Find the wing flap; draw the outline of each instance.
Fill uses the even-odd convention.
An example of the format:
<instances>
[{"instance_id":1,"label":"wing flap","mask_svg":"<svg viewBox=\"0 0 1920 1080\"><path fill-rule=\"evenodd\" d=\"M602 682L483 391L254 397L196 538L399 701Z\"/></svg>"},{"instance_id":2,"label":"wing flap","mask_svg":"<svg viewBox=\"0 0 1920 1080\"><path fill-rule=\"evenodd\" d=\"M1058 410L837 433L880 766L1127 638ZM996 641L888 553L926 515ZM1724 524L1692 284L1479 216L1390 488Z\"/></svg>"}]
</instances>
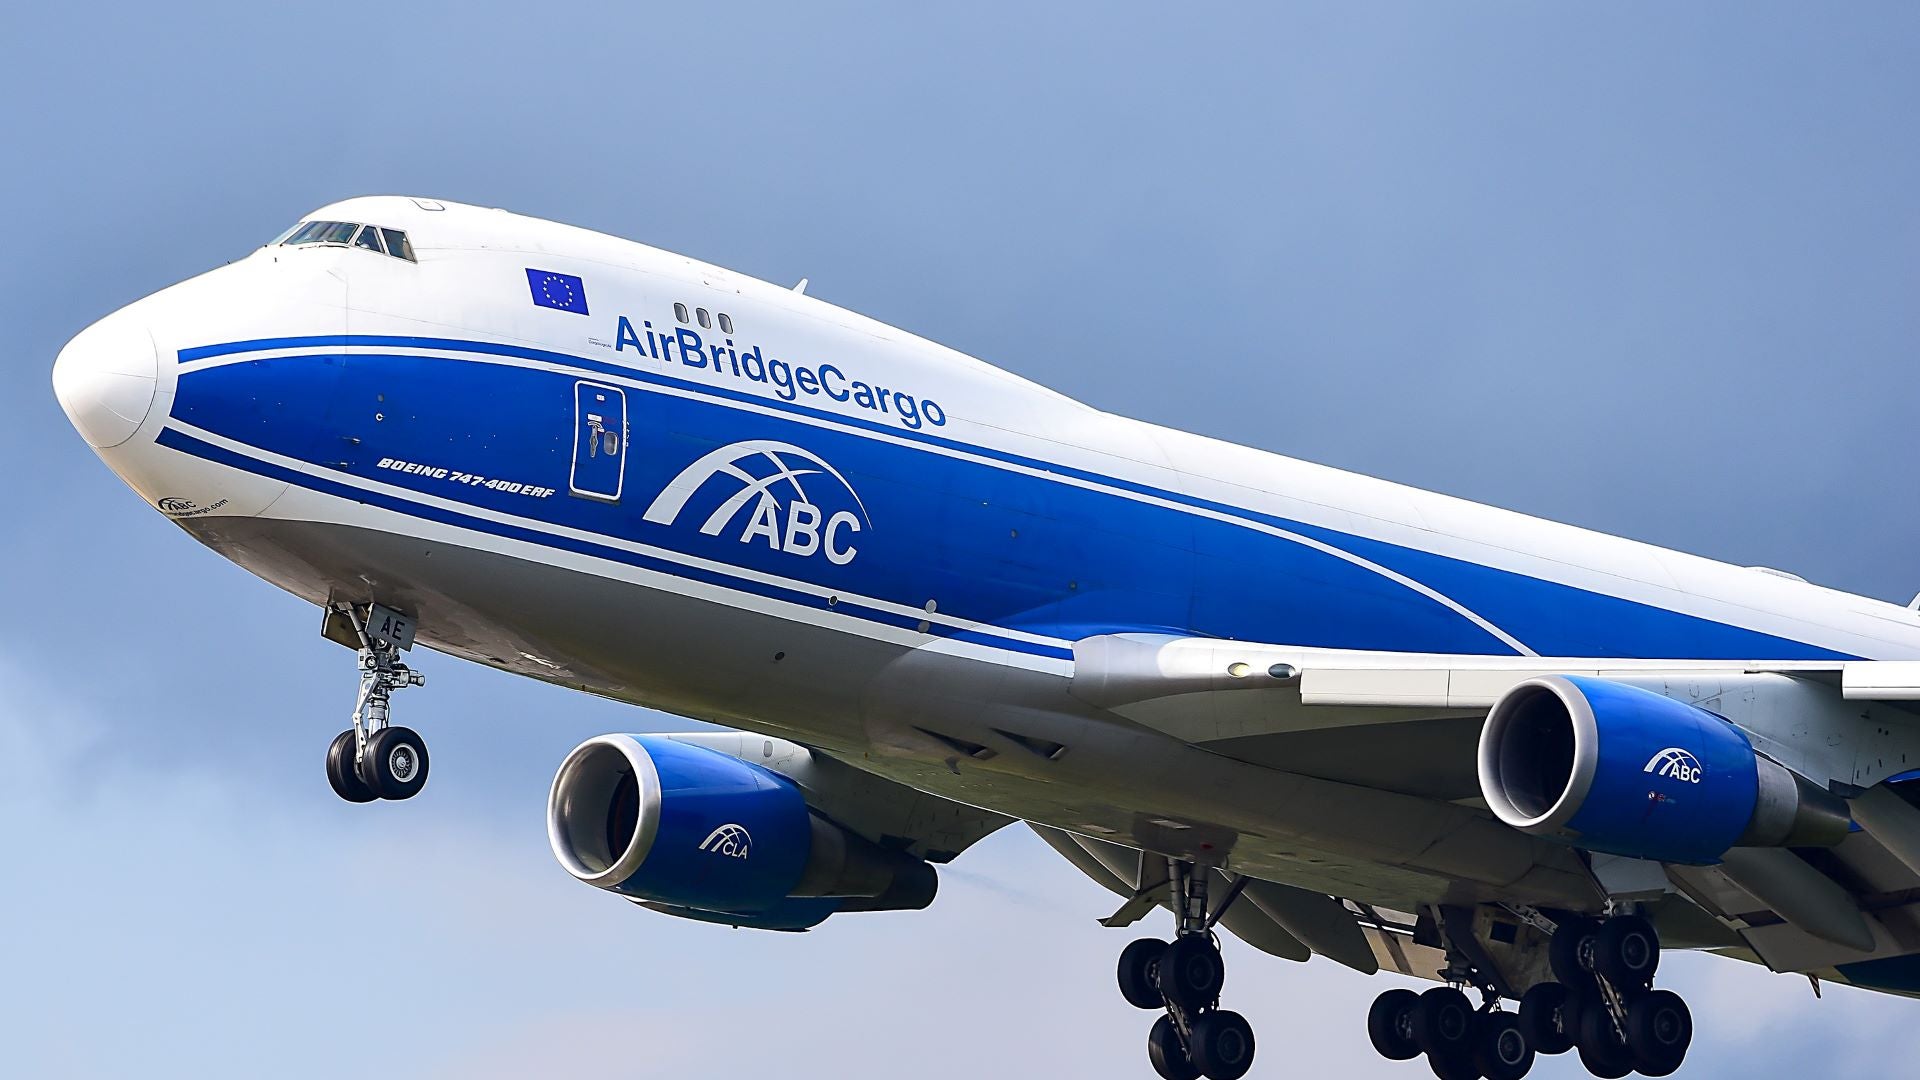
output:
<instances>
[{"instance_id":1,"label":"wing flap","mask_svg":"<svg viewBox=\"0 0 1920 1080\"><path fill-rule=\"evenodd\" d=\"M1515 684L1538 675L1559 674L1628 678L1775 673L1842 681L1846 697L1869 700L1920 700L1920 661L1750 661L1413 654L1334 650L1168 635L1124 634L1088 638L1076 643L1072 689L1083 700L1194 742L1432 717L1436 713L1483 711Z\"/></svg>"},{"instance_id":2,"label":"wing flap","mask_svg":"<svg viewBox=\"0 0 1920 1080\"><path fill-rule=\"evenodd\" d=\"M1846 664L1842 673L1842 696L1849 700L1886 701L1920 701L1920 661L1861 661Z\"/></svg>"}]
</instances>

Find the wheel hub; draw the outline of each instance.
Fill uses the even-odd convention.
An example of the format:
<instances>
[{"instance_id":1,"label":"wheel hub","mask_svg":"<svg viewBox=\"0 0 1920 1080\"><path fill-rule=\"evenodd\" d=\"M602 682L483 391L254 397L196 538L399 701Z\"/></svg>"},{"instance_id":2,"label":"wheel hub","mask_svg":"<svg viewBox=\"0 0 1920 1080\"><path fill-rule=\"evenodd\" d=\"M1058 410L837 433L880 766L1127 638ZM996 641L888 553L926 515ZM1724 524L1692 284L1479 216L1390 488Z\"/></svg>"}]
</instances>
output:
<instances>
[{"instance_id":1,"label":"wheel hub","mask_svg":"<svg viewBox=\"0 0 1920 1080\"><path fill-rule=\"evenodd\" d=\"M1494 1048L1499 1061L1507 1065L1517 1065L1523 1060L1527 1047L1526 1040L1518 1029L1508 1029L1501 1032L1495 1043Z\"/></svg>"}]
</instances>

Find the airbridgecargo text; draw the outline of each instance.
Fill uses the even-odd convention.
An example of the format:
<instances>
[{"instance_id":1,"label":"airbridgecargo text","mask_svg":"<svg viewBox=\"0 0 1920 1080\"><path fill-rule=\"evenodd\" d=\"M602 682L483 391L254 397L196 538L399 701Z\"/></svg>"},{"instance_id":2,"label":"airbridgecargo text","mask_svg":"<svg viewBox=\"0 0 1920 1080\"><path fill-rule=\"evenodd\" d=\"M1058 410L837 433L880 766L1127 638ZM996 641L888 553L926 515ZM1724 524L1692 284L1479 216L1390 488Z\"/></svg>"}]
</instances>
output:
<instances>
[{"instance_id":1,"label":"airbridgecargo text","mask_svg":"<svg viewBox=\"0 0 1920 1080\"><path fill-rule=\"evenodd\" d=\"M696 330L684 326L656 332L651 322L644 319L638 328L625 316L618 317L615 352L631 348L652 359L770 386L778 397L786 401L822 396L885 416L910 429L946 425L947 415L937 401L852 378L832 363L795 364L762 355L759 345L739 349L730 337L718 343L707 343Z\"/></svg>"}]
</instances>

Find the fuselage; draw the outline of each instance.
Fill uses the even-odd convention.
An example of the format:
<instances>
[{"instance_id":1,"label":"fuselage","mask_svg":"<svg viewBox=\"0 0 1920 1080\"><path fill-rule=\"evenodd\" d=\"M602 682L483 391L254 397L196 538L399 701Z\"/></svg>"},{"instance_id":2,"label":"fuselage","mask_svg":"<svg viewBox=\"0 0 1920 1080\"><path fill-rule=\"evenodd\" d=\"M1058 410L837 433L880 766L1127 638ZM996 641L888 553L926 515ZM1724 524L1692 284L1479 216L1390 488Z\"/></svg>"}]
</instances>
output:
<instances>
[{"instance_id":1,"label":"fuselage","mask_svg":"<svg viewBox=\"0 0 1920 1080\"><path fill-rule=\"evenodd\" d=\"M274 245L110 315L63 351L55 378L64 405L110 466L162 513L246 568L311 601L374 601L412 613L424 642L455 655L549 681L831 748L930 791L1063 827L1130 833L1143 801L1236 835L1252 869L1341 893L1408 903L1482 885L1575 904L1587 885L1551 846L1521 838L1470 868L1420 861L1433 837L1391 839L1326 819L1327 780L1225 760L1088 707L1066 692L1075 642L1106 634L1169 634L1396 653L1771 660L1920 657L1920 615L1897 606L1110 415L962 354L793 291L625 240L494 210L380 196L339 202L309 217L405 231L409 255L340 245ZM1062 744L1069 732L1097 748L1047 767L966 753L1009 731ZM1476 813L1445 798L1408 801L1407 813L1436 806L1435 829Z\"/></svg>"}]
</instances>

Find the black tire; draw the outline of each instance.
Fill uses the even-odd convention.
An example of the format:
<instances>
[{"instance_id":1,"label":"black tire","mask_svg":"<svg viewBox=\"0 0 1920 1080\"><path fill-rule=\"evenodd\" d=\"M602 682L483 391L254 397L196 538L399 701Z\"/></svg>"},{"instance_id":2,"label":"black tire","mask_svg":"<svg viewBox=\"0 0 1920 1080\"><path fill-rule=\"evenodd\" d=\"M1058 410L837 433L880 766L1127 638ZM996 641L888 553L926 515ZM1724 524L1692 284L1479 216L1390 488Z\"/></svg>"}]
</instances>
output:
<instances>
[{"instance_id":1,"label":"black tire","mask_svg":"<svg viewBox=\"0 0 1920 1080\"><path fill-rule=\"evenodd\" d=\"M1671 991L1657 990L1640 995L1628 1005L1626 1017L1626 1041L1638 1072L1650 1077L1666 1076L1678 1069L1685 1059L1694 1032L1690 1011L1682 999Z\"/></svg>"},{"instance_id":2,"label":"black tire","mask_svg":"<svg viewBox=\"0 0 1920 1080\"><path fill-rule=\"evenodd\" d=\"M1397 988L1386 991L1376 998L1369 1010L1367 1021L1367 1031L1373 1046L1382 1057L1391 1060L1409 1060L1419 1055L1421 1050L1412 1033L1412 1015L1419 1003L1419 995L1410 989Z\"/></svg>"},{"instance_id":3,"label":"black tire","mask_svg":"<svg viewBox=\"0 0 1920 1080\"><path fill-rule=\"evenodd\" d=\"M1190 1052L1192 1062L1207 1080L1239 1080L1250 1068L1255 1052L1255 1040L1250 1024L1238 1013L1221 1010L1203 1014L1192 1024Z\"/></svg>"},{"instance_id":4,"label":"black tire","mask_svg":"<svg viewBox=\"0 0 1920 1080\"><path fill-rule=\"evenodd\" d=\"M347 730L338 735L329 746L326 757L326 773L331 787L338 797L350 803L363 803L374 801L378 796L360 777L355 768L355 756L356 740L353 730Z\"/></svg>"},{"instance_id":5,"label":"black tire","mask_svg":"<svg viewBox=\"0 0 1920 1080\"><path fill-rule=\"evenodd\" d=\"M1562 920L1549 944L1550 965L1557 981L1571 989L1580 989L1593 983L1593 974L1581 962L1582 947L1590 942L1598 929L1591 920L1576 917Z\"/></svg>"},{"instance_id":6,"label":"black tire","mask_svg":"<svg viewBox=\"0 0 1920 1080\"><path fill-rule=\"evenodd\" d=\"M1470 1057L1442 1056L1428 1055L1427 1059L1430 1069L1439 1080L1481 1080L1481 1075Z\"/></svg>"},{"instance_id":7,"label":"black tire","mask_svg":"<svg viewBox=\"0 0 1920 1080\"><path fill-rule=\"evenodd\" d=\"M429 772L429 757L423 740L411 729L400 727L388 727L376 733L369 741L366 754L360 769L362 777L379 797L391 800L403 800L415 796L424 788Z\"/></svg>"},{"instance_id":8,"label":"black tire","mask_svg":"<svg viewBox=\"0 0 1920 1080\"><path fill-rule=\"evenodd\" d=\"M1633 1071L1635 1060L1626 1045L1615 1033L1611 1019L1602 1001L1596 996L1582 995L1579 1002L1576 1044L1581 1062L1591 1075L1607 1080L1618 1080Z\"/></svg>"},{"instance_id":9,"label":"black tire","mask_svg":"<svg viewBox=\"0 0 1920 1080\"><path fill-rule=\"evenodd\" d=\"M1156 982L1158 962L1167 945L1166 941L1148 938L1133 941L1121 953L1117 968L1118 983L1122 995L1129 1004L1142 1009L1159 1009L1165 1006Z\"/></svg>"},{"instance_id":10,"label":"black tire","mask_svg":"<svg viewBox=\"0 0 1920 1080\"><path fill-rule=\"evenodd\" d=\"M1474 1042L1473 1061L1480 1074L1488 1080L1523 1080L1534 1064L1535 1050L1518 1016L1505 1012L1490 1012L1479 1014Z\"/></svg>"},{"instance_id":11,"label":"black tire","mask_svg":"<svg viewBox=\"0 0 1920 1080\"><path fill-rule=\"evenodd\" d=\"M1660 947L1657 933L1649 921L1637 915L1620 915L1607 920L1601 927L1595 939L1593 959L1596 969L1623 995L1647 987L1652 981L1660 960Z\"/></svg>"},{"instance_id":12,"label":"black tire","mask_svg":"<svg viewBox=\"0 0 1920 1080\"><path fill-rule=\"evenodd\" d=\"M1181 1042L1177 1030L1169 1017L1163 1015L1156 1022L1150 1032L1148 1043L1149 1058L1157 1074L1165 1080L1199 1080L1200 1071L1193 1063Z\"/></svg>"},{"instance_id":13,"label":"black tire","mask_svg":"<svg viewBox=\"0 0 1920 1080\"><path fill-rule=\"evenodd\" d=\"M1519 1020L1531 1046L1539 1054L1555 1055L1562 1054L1573 1048L1576 1014L1570 1007L1574 995L1565 985L1555 982L1543 982L1532 987L1523 994L1518 1011Z\"/></svg>"},{"instance_id":14,"label":"black tire","mask_svg":"<svg viewBox=\"0 0 1920 1080\"><path fill-rule=\"evenodd\" d=\"M1157 966L1157 988L1166 1002L1189 1012L1196 1012L1211 1006L1217 1001L1224 982L1224 964L1220 954L1210 937L1198 934L1182 936L1164 948Z\"/></svg>"},{"instance_id":15,"label":"black tire","mask_svg":"<svg viewBox=\"0 0 1920 1080\"><path fill-rule=\"evenodd\" d=\"M1412 1031L1418 1047L1432 1057L1465 1060L1470 1053L1474 1028L1474 1011L1466 996L1460 991L1451 987L1437 987L1421 993L1412 1017Z\"/></svg>"}]
</instances>

